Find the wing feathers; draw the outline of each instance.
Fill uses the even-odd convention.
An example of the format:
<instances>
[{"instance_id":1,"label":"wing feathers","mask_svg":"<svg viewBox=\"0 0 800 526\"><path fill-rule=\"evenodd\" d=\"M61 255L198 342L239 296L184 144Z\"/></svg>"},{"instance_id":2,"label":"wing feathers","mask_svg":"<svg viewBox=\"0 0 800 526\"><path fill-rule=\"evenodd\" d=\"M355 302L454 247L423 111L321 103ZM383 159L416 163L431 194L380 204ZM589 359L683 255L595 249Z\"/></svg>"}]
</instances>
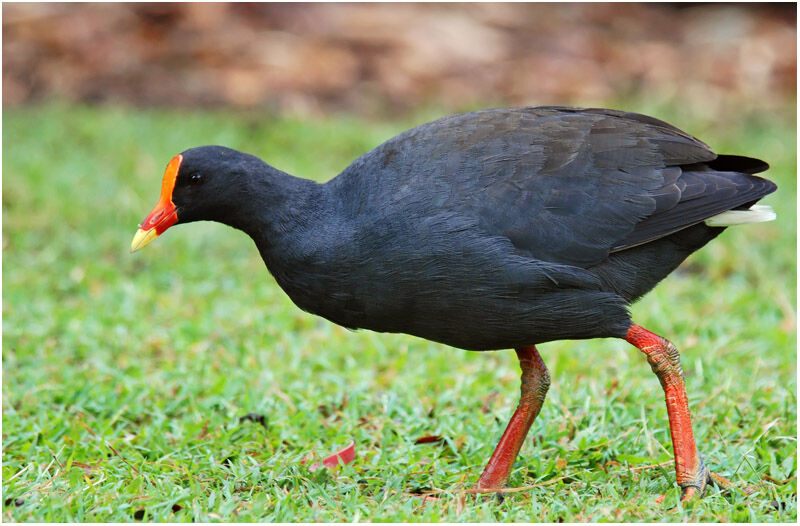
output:
<instances>
[{"instance_id":1,"label":"wing feathers","mask_svg":"<svg viewBox=\"0 0 800 526\"><path fill-rule=\"evenodd\" d=\"M612 247L612 251L624 250L671 234L722 213L753 202L776 189L776 185L768 180L745 173L702 171L700 172L684 172L671 197L678 196L678 201L672 206L659 210L639 223L631 233ZM663 197L661 203L666 203Z\"/></svg>"},{"instance_id":2,"label":"wing feathers","mask_svg":"<svg viewBox=\"0 0 800 526\"><path fill-rule=\"evenodd\" d=\"M393 138L353 163L332 185L354 185L367 172L375 181L370 186L382 190L347 205L355 208L354 214L367 205L394 211L397 202L403 199L405 215L412 203L423 217L435 206L476 220L482 234L509 239L519 256L586 268L604 261L610 253L663 237L726 211L751 204L775 189L773 183L752 175L768 168L765 162L745 157L715 154L707 145L668 123L647 116L612 110L556 107L487 110L448 117L413 129Z\"/></svg>"}]
</instances>

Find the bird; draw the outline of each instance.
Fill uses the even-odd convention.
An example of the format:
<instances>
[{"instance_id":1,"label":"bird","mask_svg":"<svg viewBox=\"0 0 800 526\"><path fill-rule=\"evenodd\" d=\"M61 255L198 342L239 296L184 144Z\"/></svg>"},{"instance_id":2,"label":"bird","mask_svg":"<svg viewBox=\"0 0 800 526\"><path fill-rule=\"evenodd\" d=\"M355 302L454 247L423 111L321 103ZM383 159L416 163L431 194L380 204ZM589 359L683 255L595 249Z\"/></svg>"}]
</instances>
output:
<instances>
[{"instance_id":1,"label":"bird","mask_svg":"<svg viewBox=\"0 0 800 526\"><path fill-rule=\"evenodd\" d=\"M694 253L731 225L773 220L776 216L769 206L755 204L778 187L756 174L769 169L766 162L745 156L716 154L704 143L673 125L646 115L610 109L542 106L489 109L448 116L413 128L390 139L355 160L337 176L324 183L291 176L252 155L218 145L191 148L169 160L162 180L160 200L136 231L130 251L139 250L174 225L204 220L223 223L250 235L273 278L299 308L347 328L408 334L471 352L515 349L521 371L520 397L516 409L474 488L475 493L499 493L508 483L511 469L550 386L550 374L536 346L549 341L619 337L642 351L664 390L678 483L682 501L701 497L710 483L725 488L732 483L706 467L694 437L679 352L671 341L634 323L628 308Z\"/></svg>"}]
</instances>

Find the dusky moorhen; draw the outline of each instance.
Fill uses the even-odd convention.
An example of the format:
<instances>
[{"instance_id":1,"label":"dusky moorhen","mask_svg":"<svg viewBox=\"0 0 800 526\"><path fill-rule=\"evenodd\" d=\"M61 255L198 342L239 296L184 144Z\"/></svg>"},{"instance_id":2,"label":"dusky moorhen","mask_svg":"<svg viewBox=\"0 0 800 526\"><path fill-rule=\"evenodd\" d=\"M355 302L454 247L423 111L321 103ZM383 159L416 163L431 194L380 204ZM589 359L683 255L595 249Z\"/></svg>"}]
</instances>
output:
<instances>
[{"instance_id":1,"label":"dusky moorhen","mask_svg":"<svg viewBox=\"0 0 800 526\"><path fill-rule=\"evenodd\" d=\"M357 159L338 176L324 184L288 175L247 154L217 145L189 149L170 160L163 178L160 200L137 231L130 248L137 251L174 224L203 220L217 221L248 233L276 281L300 308L346 327L406 333L467 350L516 349L522 372L520 402L476 486L479 492L504 487L527 432L539 412L551 381L536 344L553 340L622 337L645 353L665 392L677 477L684 500L702 494L708 483L731 484L706 468L695 444L678 351L671 342L633 323L627 308L692 254L732 224L772 220L771 208L753 204L777 188L772 182L753 175L769 168L765 162L747 157L715 154L707 145L670 124L647 116L614 110L561 107L533 107L483 110L444 118L405 131Z\"/></svg>"}]
</instances>

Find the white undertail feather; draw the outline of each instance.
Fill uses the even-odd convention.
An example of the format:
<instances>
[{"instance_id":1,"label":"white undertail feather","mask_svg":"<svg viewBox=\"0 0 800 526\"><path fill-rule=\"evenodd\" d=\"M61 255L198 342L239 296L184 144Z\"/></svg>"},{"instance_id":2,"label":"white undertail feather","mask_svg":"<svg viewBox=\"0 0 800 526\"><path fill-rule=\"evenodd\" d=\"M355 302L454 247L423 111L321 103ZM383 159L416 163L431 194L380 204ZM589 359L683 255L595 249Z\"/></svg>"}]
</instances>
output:
<instances>
[{"instance_id":1,"label":"white undertail feather","mask_svg":"<svg viewBox=\"0 0 800 526\"><path fill-rule=\"evenodd\" d=\"M714 227L722 227L747 223L754 223L771 221L776 219L776 214L770 206L766 205L754 205L746 210L730 210L709 218L705 220L706 225Z\"/></svg>"}]
</instances>

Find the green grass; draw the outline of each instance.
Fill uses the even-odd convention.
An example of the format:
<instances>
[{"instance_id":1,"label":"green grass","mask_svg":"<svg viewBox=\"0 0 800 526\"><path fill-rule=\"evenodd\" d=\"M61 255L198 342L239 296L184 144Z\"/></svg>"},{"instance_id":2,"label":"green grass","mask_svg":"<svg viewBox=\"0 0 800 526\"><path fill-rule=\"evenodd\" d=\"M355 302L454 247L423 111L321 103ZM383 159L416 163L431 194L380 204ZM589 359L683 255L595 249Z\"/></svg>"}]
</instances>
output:
<instances>
[{"instance_id":1,"label":"green grass","mask_svg":"<svg viewBox=\"0 0 800 526\"><path fill-rule=\"evenodd\" d=\"M796 139L793 104L784 115L728 114L712 121L679 106L649 107L650 111L703 138L719 151L754 155L769 160L780 191L764 201L777 209L779 221L730 229L632 308L636 322L670 338L681 350L700 449L711 468L731 478L740 489L724 496L715 489L695 505L679 508L662 391L640 352L622 341L553 342L539 347L554 378L551 391L514 468L512 486L543 484L499 501L445 492L429 503L415 494L430 489L455 490L473 485L502 431L518 395L518 368L513 352L470 353L407 336L348 331L298 310L274 283L246 235L209 222L176 227L139 254L127 253L136 225L156 202L163 168L172 155L194 145L217 143L252 152L291 174L326 180L383 139L436 115L432 110L404 122L370 123L340 116L318 121L254 115L52 106L3 112L3 519L13 521L787 521L796 520L796 203ZM334 472L310 472L303 456L331 452L354 440L358 459ZM441 434L444 442L415 445L415 438ZM240 419L249 412L264 416L264 424ZM664 504L654 504L655 496L667 492ZM614 105L643 111L648 106Z\"/></svg>"}]
</instances>

